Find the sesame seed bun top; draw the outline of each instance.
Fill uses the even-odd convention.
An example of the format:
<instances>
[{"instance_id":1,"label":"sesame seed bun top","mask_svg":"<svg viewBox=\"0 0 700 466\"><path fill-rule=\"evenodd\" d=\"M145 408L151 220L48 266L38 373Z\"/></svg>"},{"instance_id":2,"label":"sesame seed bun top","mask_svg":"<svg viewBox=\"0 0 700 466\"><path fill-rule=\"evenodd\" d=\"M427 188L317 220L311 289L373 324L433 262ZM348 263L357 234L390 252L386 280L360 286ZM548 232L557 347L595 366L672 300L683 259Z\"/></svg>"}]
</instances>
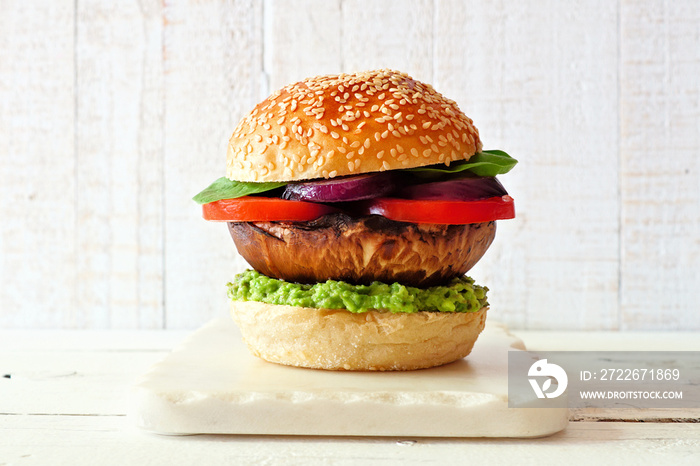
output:
<instances>
[{"instance_id":1,"label":"sesame seed bun top","mask_svg":"<svg viewBox=\"0 0 700 466\"><path fill-rule=\"evenodd\" d=\"M430 165L468 159L482 148L478 132L473 123L458 107L455 102L442 96L429 85L415 80L406 74L391 70L378 70L357 73L314 77L282 88L260 103L239 123L230 140L227 155L227 178L240 181L288 181L341 176Z\"/></svg>"}]
</instances>

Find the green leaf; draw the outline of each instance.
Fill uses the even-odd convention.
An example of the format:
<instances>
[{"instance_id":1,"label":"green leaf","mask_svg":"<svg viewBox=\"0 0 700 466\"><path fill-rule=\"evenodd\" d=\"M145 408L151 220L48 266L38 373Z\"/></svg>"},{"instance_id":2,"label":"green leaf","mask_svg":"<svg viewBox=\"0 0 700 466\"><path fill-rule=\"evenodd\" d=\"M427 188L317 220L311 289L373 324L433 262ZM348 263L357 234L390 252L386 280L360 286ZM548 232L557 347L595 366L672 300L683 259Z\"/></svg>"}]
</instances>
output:
<instances>
[{"instance_id":1,"label":"green leaf","mask_svg":"<svg viewBox=\"0 0 700 466\"><path fill-rule=\"evenodd\" d=\"M213 182L211 185L193 197L194 201L200 204L204 204L224 199L232 199L254 194L260 193L272 190L286 185L286 182L243 182L231 180L223 177Z\"/></svg>"},{"instance_id":2,"label":"green leaf","mask_svg":"<svg viewBox=\"0 0 700 466\"><path fill-rule=\"evenodd\" d=\"M466 161L453 163L449 166L443 165L434 165L423 167L418 167L405 170L420 176L432 176L462 172L467 170L479 176L492 177L509 172L517 163L517 160L509 156L506 152L499 150L488 150L476 154Z\"/></svg>"}]
</instances>

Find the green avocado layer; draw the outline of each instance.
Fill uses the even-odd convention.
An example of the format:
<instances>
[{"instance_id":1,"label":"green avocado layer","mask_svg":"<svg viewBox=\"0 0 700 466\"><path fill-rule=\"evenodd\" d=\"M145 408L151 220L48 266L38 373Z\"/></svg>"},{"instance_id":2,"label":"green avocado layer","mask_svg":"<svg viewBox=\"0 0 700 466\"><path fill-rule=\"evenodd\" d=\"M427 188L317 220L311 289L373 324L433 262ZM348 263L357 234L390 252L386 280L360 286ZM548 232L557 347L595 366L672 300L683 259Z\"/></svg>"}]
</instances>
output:
<instances>
[{"instance_id":1,"label":"green avocado layer","mask_svg":"<svg viewBox=\"0 0 700 466\"><path fill-rule=\"evenodd\" d=\"M375 309L389 311L393 313L413 313L421 311L456 312L475 312L488 304L486 294L488 288L473 284L475 280L466 276L453 279L447 285L424 288L411 287L395 283L390 284L375 282L369 285L354 285L341 281L329 280L325 282L313 284L298 284L268 277L253 270L248 270L235 277L233 282L227 284L229 298L235 301L253 301L271 304L328 309L345 309L354 313L360 313Z\"/></svg>"}]
</instances>

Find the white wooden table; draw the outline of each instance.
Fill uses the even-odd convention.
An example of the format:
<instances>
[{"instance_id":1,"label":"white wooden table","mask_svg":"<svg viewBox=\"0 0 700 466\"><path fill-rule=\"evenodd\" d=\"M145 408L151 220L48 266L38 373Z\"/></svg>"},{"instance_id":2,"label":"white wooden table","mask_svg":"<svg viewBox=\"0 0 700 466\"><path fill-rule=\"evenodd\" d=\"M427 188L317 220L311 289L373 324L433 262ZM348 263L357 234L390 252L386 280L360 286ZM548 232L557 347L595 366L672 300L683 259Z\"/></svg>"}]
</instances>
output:
<instances>
[{"instance_id":1,"label":"white wooden table","mask_svg":"<svg viewBox=\"0 0 700 466\"><path fill-rule=\"evenodd\" d=\"M0 465L41 465L234 464L463 464L467 462L517 464L616 464L700 464L700 409L635 412L616 410L580 411L570 413L572 421L566 430L548 438L524 440L514 439L461 439L257 436L193 436L171 437L141 432L132 427L126 415L127 391L132 382L151 365L163 357L190 332L180 331L0 331ZM571 350L595 348L602 350L700 350L700 333L628 333L515 331L532 350Z\"/></svg>"}]
</instances>

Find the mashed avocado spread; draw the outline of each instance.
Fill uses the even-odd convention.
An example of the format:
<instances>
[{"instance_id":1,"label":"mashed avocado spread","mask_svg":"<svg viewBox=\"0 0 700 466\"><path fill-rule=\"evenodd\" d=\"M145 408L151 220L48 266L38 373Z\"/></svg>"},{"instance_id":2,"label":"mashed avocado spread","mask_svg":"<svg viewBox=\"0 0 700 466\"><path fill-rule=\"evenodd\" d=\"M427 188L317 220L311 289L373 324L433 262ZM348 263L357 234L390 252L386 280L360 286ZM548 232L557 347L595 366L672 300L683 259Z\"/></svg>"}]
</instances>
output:
<instances>
[{"instance_id":1,"label":"mashed avocado spread","mask_svg":"<svg viewBox=\"0 0 700 466\"><path fill-rule=\"evenodd\" d=\"M488 288L473 284L475 280L466 276L453 279L447 285L424 288L411 287L395 283L390 284L375 282L369 285L354 285L341 281L329 280L325 282L312 284L298 284L268 277L253 270L248 270L235 277L233 282L227 284L229 298L235 301L253 301L271 304L330 309L345 309L354 313L361 313L372 309L385 310L395 313L413 313L421 311L460 312L475 312L488 305L486 294Z\"/></svg>"}]
</instances>

